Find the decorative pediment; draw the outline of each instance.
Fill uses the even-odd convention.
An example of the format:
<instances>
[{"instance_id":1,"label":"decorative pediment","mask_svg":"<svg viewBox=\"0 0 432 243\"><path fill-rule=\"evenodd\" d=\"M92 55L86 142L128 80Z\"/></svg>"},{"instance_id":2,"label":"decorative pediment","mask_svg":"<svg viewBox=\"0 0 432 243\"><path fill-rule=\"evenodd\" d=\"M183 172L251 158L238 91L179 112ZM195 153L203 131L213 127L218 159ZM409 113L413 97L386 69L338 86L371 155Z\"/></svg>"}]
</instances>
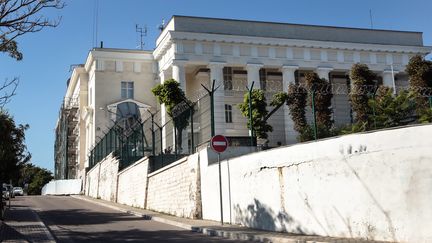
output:
<instances>
[{"instance_id":1,"label":"decorative pediment","mask_svg":"<svg viewBox=\"0 0 432 243\"><path fill-rule=\"evenodd\" d=\"M146 110L150 108L151 108L151 106L140 102L133 99L126 99L118 102L107 105L107 108L111 110L115 110L119 104L126 102L131 102L136 104L139 108L141 111L141 109Z\"/></svg>"}]
</instances>

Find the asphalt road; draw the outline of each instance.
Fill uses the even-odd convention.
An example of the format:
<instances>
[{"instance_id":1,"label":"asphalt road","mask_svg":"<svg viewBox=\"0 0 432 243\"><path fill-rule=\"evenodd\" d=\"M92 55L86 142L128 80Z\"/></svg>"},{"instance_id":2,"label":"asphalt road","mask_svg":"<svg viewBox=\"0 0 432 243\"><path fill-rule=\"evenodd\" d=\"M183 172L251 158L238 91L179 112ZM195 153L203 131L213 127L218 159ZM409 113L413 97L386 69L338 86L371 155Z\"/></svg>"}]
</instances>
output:
<instances>
[{"instance_id":1,"label":"asphalt road","mask_svg":"<svg viewBox=\"0 0 432 243\"><path fill-rule=\"evenodd\" d=\"M20 197L15 200L14 204L19 207L29 207L37 212L41 219L49 229L57 242L162 242L235 242L224 238L206 236L199 233L194 233L181 228L149 220L144 219L81 200L70 197L40 196L31 196L27 197Z\"/></svg>"}]
</instances>

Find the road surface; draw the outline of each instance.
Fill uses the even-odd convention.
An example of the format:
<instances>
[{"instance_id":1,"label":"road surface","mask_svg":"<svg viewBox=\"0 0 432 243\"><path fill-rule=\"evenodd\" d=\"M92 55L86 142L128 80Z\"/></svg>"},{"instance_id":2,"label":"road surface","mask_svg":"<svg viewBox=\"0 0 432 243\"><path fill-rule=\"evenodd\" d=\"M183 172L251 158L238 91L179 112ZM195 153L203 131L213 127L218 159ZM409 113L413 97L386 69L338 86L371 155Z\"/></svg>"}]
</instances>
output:
<instances>
[{"instance_id":1,"label":"road surface","mask_svg":"<svg viewBox=\"0 0 432 243\"><path fill-rule=\"evenodd\" d=\"M194 233L181 228L141 218L127 214L88 202L70 197L48 196L27 196L23 197L18 197L12 201L13 205L18 208L30 208L36 212L49 229L54 238L58 242L159 242L235 242L223 238L207 236L199 233ZM12 212L9 216L13 218Z\"/></svg>"}]
</instances>

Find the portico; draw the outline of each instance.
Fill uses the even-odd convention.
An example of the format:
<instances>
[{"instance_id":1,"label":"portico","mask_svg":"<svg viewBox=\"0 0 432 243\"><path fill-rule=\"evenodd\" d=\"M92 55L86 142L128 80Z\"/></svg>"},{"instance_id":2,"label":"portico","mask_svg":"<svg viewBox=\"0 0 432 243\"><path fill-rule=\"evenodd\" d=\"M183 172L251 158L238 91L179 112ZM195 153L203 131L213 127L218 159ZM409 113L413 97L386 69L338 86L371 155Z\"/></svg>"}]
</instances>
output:
<instances>
[{"instance_id":1,"label":"portico","mask_svg":"<svg viewBox=\"0 0 432 243\"><path fill-rule=\"evenodd\" d=\"M399 85L407 84L406 76L402 73L411 56L428 54L430 47L423 47L421 33L413 32L371 30L258 22L174 16L158 38L154 56L158 64L160 82L167 79L166 74L178 81L189 98L201 89L200 84L209 85L212 79L220 86L215 95L215 115L216 133L237 136L247 136L246 119L242 117L237 108L232 108L233 118L233 125L225 119L227 105L233 107L242 102L246 84L249 88L254 81L254 89L262 89L270 94L279 91L287 91L289 83L301 82L301 71L314 71L322 78L327 79L336 84L348 86L349 82L346 76L354 63L363 63L382 77L384 86L395 87L394 75L399 74L397 81ZM288 107L284 106L271 122L275 131L269 137L271 143L294 143L296 137L289 114ZM350 113L347 96L335 95L334 100L336 110L334 112L336 124L344 124L352 119L344 117ZM242 27L247 28L246 33Z\"/></svg>"}]
</instances>

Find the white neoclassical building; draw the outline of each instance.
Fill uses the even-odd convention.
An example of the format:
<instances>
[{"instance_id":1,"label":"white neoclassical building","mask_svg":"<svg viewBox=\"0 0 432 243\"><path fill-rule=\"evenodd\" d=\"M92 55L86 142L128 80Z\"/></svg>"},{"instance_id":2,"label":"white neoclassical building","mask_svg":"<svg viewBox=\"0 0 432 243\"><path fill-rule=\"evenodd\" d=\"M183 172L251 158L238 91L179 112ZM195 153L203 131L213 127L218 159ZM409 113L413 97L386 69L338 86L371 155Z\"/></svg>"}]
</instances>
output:
<instances>
[{"instance_id":1,"label":"white neoclassical building","mask_svg":"<svg viewBox=\"0 0 432 243\"><path fill-rule=\"evenodd\" d=\"M156 100L150 91L155 83L156 66L151 51L147 51L101 48L94 48L89 53L85 63L75 67L67 83L67 88L64 102L61 107L56 129L55 158L55 174L57 179L84 178L85 170L89 165L88 157L91 150L104 135L107 130L122 116L137 116L144 118L149 107L156 107Z\"/></svg>"},{"instance_id":2,"label":"white neoclassical building","mask_svg":"<svg viewBox=\"0 0 432 243\"><path fill-rule=\"evenodd\" d=\"M350 84L347 74L354 63L365 63L372 70L382 77L383 84L389 86L407 86L408 79L404 71L411 56L418 55L426 56L432 48L424 46L421 32L396 31L348 28L278 23L237 20L179 16L173 16L156 41L157 46L153 53L158 69L160 82L172 77L179 81L186 94L191 96L200 88L199 84L215 80L226 87L219 88L215 97L216 133L234 136L243 136L248 134L245 120L237 109L232 109L232 123L226 119L226 110L242 102L243 94L232 91L233 87L246 86L255 81L254 87L266 89L270 86L274 90L286 91L290 83L301 81L302 73L312 71L334 84L346 85ZM270 143L294 143L296 138L286 105L283 111L276 113L275 118L270 120L274 130L270 135ZM347 95L334 95L333 104L335 124L343 124L351 122L350 107Z\"/></svg>"},{"instance_id":3,"label":"white neoclassical building","mask_svg":"<svg viewBox=\"0 0 432 243\"><path fill-rule=\"evenodd\" d=\"M254 80L254 87L270 91L287 91L289 83L302 82L303 73L313 71L323 78L329 79L331 83L348 87L350 83L348 73L354 63L365 63L372 70L382 77L383 85L392 86L407 86L408 79L404 71L411 56L418 55L424 56L431 52L432 48L423 45L422 32L361 29L278 23L181 16L173 16L156 40L156 48L151 51L140 51L117 49L97 48L90 52L85 65L76 68L72 75L65 98L81 97L76 116L80 125L75 131L81 143L78 147L80 170L84 170L88 151L105 129L115 117L119 105L126 102L134 102L144 114L145 109L153 108L158 109L156 100L151 91L152 87L170 78L177 80L188 97L192 97L201 90L201 84L209 85L211 79L222 85L215 93L215 122L216 133L231 136L248 136L246 120L235 106L243 101L243 92L237 92L236 87L250 86ZM286 144L295 142L296 138L287 106L276 113L270 122L274 129L269 138L271 144L281 143ZM351 122L350 106L346 94L335 94L333 100L334 121L339 125ZM162 116L162 124L168 119L163 111ZM163 139L163 146L167 147L167 139ZM201 129L201 133L209 132Z\"/></svg>"}]
</instances>

